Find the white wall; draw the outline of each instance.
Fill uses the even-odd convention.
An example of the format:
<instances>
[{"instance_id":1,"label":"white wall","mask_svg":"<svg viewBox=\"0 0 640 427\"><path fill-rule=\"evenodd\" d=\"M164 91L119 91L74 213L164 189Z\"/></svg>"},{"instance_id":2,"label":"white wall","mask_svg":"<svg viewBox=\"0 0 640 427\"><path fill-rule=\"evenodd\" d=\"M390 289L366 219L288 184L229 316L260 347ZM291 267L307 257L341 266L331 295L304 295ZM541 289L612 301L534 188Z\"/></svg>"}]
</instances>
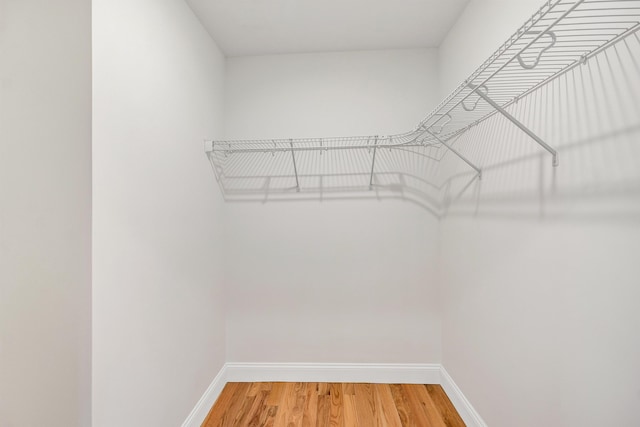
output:
<instances>
[{"instance_id":1,"label":"white wall","mask_svg":"<svg viewBox=\"0 0 640 427\"><path fill-rule=\"evenodd\" d=\"M68 427L90 426L91 406L91 233L91 88L90 1L70 0L61 2L0 0L0 424L4 427L33 427L37 426Z\"/></svg>"},{"instance_id":2,"label":"white wall","mask_svg":"<svg viewBox=\"0 0 640 427\"><path fill-rule=\"evenodd\" d=\"M230 361L273 362L440 362L440 323L435 282L431 281L436 253L437 221L432 215L407 202L350 199L333 201L307 194L297 202L269 201L265 203L229 201L227 205L227 356ZM410 130L437 101L435 50L406 50L229 58L227 62L226 104L226 137L230 139L385 134Z\"/></svg>"},{"instance_id":3,"label":"white wall","mask_svg":"<svg viewBox=\"0 0 640 427\"><path fill-rule=\"evenodd\" d=\"M94 73L93 100L94 233L93 250L93 316L93 423L94 427L175 426L182 423L223 364L225 355L222 256L222 200L217 192L210 167L203 153L203 139L221 135L224 59L183 0L94 0L93 20Z\"/></svg>"},{"instance_id":4,"label":"white wall","mask_svg":"<svg viewBox=\"0 0 640 427\"><path fill-rule=\"evenodd\" d=\"M390 50L332 53L230 57L227 62L227 92L225 100L226 118L226 137L230 139L315 137L390 134L411 130L439 100L437 89L437 49L418 49L414 50Z\"/></svg>"},{"instance_id":5,"label":"white wall","mask_svg":"<svg viewBox=\"0 0 640 427\"><path fill-rule=\"evenodd\" d=\"M638 252L640 248L640 173L638 169L640 114L640 79L625 45L610 50L511 107L511 112L559 150L560 166L553 170L550 156L501 118L491 119L458 142L458 149L484 168L483 179L451 208L440 229L440 272L443 301L443 365L491 427L639 425L640 379L640 315L635 304L640 298ZM539 6L536 1L475 1L471 3L440 49L442 86L450 90L476 67ZM631 38L628 45L637 59L640 44Z\"/></svg>"}]
</instances>

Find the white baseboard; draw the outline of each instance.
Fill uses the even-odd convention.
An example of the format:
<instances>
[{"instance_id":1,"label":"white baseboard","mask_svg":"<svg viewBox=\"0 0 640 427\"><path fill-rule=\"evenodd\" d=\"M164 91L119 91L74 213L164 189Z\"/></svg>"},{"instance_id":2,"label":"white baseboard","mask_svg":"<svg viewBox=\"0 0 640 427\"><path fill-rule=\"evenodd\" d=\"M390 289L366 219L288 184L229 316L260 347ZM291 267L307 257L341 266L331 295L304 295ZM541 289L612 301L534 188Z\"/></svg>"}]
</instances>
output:
<instances>
[{"instance_id":1,"label":"white baseboard","mask_svg":"<svg viewBox=\"0 0 640 427\"><path fill-rule=\"evenodd\" d=\"M185 421L183 422L182 427L200 427L206 418L210 410L222 391L227 382L226 375L226 365L221 369L198 402Z\"/></svg>"},{"instance_id":2,"label":"white baseboard","mask_svg":"<svg viewBox=\"0 0 640 427\"><path fill-rule=\"evenodd\" d=\"M270 381L293 382L358 382L381 383L415 383L419 384L434 383L439 383L440 377L440 365L436 364L335 364L331 363L323 364L301 363L229 363L225 365L227 372L227 381L234 382L265 382Z\"/></svg>"},{"instance_id":3,"label":"white baseboard","mask_svg":"<svg viewBox=\"0 0 640 427\"><path fill-rule=\"evenodd\" d=\"M487 427L487 425L456 384L443 366L441 366L441 380L440 384L465 423L467 427Z\"/></svg>"},{"instance_id":4,"label":"white baseboard","mask_svg":"<svg viewBox=\"0 0 640 427\"><path fill-rule=\"evenodd\" d=\"M290 363L226 363L212 382L185 421L181 427L200 427L227 382L356 382L379 383L434 384L441 384L458 412L468 427L488 427L460 390L444 368L439 364L336 364Z\"/></svg>"}]
</instances>

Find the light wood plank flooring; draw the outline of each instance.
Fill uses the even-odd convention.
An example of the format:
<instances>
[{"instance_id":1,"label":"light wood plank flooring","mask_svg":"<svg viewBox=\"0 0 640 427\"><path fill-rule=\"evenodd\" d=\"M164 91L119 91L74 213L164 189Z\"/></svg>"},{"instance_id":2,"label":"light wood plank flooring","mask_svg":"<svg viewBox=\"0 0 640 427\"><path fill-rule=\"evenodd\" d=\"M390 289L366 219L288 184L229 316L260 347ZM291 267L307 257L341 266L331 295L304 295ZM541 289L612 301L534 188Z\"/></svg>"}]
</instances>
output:
<instances>
[{"instance_id":1,"label":"light wood plank flooring","mask_svg":"<svg viewBox=\"0 0 640 427\"><path fill-rule=\"evenodd\" d=\"M349 427L353 426L372 427L380 426L389 427L464 427L465 425L441 387L436 385L390 384L330 383L228 383L225 387L202 426L207 427L250 426L291 427Z\"/></svg>"}]
</instances>

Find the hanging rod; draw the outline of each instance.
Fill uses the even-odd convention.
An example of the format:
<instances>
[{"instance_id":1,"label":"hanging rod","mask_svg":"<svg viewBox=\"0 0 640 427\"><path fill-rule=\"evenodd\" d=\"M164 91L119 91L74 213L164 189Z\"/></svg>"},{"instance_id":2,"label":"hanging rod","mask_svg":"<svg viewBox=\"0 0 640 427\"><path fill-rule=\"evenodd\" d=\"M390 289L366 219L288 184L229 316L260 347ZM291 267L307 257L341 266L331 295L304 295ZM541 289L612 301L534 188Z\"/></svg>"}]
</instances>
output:
<instances>
[{"instance_id":1,"label":"hanging rod","mask_svg":"<svg viewBox=\"0 0 640 427\"><path fill-rule=\"evenodd\" d=\"M452 147L456 139L468 130L496 114L502 115L550 154L553 166L558 166L558 156L552 141L545 141L521 120L513 116L508 110L517 101L574 68L588 63L589 59L608 47L636 33L640 28L640 0L548 0L478 68L413 129L404 133L380 137L374 136L292 139L238 140L206 140L205 149L218 175L224 176L226 158L257 153L275 153L290 152L296 179L296 190L300 189L298 178L300 164L296 165L295 152L325 152L339 150L366 150L371 155L369 187L373 187L377 149L407 149L417 154L421 150L442 148L456 155L481 177L481 167Z\"/></svg>"}]
</instances>

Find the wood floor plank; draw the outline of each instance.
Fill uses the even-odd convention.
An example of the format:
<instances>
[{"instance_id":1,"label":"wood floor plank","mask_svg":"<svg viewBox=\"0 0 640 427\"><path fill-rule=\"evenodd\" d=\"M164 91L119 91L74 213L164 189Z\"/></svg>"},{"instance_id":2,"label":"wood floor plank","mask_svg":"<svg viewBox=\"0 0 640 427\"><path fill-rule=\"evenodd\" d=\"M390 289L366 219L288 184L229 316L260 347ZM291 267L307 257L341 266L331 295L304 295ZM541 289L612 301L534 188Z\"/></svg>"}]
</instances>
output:
<instances>
[{"instance_id":1,"label":"wood floor plank","mask_svg":"<svg viewBox=\"0 0 640 427\"><path fill-rule=\"evenodd\" d=\"M343 397L343 405L344 423L345 427L353 427L361 425L358 422L355 399L355 395L351 394L344 394Z\"/></svg>"},{"instance_id":2,"label":"wood floor plank","mask_svg":"<svg viewBox=\"0 0 640 427\"><path fill-rule=\"evenodd\" d=\"M444 423L448 427L465 427L465 424L441 386L439 385L425 385L426 390L437 408Z\"/></svg>"},{"instance_id":3,"label":"wood floor plank","mask_svg":"<svg viewBox=\"0 0 640 427\"><path fill-rule=\"evenodd\" d=\"M430 421L435 427L446 427L445 423L441 416L439 409L435 404L431 398L424 385L420 385L416 384L417 393L425 410L427 417Z\"/></svg>"},{"instance_id":4,"label":"wood floor plank","mask_svg":"<svg viewBox=\"0 0 640 427\"><path fill-rule=\"evenodd\" d=\"M259 392L271 390L271 383L265 382L254 382L256 383L251 383L251 385L248 392L247 391L247 396L256 396Z\"/></svg>"},{"instance_id":5,"label":"wood floor plank","mask_svg":"<svg viewBox=\"0 0 640 427\"><path fill-rule=\"evenodd\" d=\"M286 383L285 389L281 403L275 423L276 426L301 427L302 422L306 388L304 383Z\"/></svg>"},{"instance_id":6,"label":"wood floor plank","mask_svg":"<svg viewBox=\"0 0 640 427\"><path fill-rule=\"evenodd\" d=\"M279 400L276 404L278 409L274 422L274 426L285 426L286 419L288 414L286 413L289 409L289 395L293 387L293 383L284 383L281 391L281 395Z\"/></svg>"},{"instance_id":7,"label":"wood floor plank","mask_svg":"<svg viewBox=\"0 0 640 427\"><path fill-rule=\"evenodd\" d=\"M262 413L260 418L259 425L265 427L275 427L275 421L277 413L279 408L276 406L267 406L266 410Z\"/></svg>"},{"instance_id":8,"label":"wood floor plank","mask_svg":"<svg viewBox=\"0 0 640 427\"><path fill-rule=\"evenodd\" d=\"M436 427L430 421L425 411L418 393L417 392L418 388L413 384L402 384L402 390L411 413L411 419L415 421L415 425L421 427Z\"/></svg>"},{"instance_id":9,"label":"wood floor plank","mask_svg":"<svg viewBox=\"0 0 640 427\"><path fill-rule=\"evenodd\" d=\"M464 427L465 425L444 391L439 385L398 384L330 383L227 383L201 427Z\"/></svg>"},{"instance_id":10,"label":"wood floor plank","mask_svg":"<svg viewBox=\"0 0 640 427\"><path fill-rule=\"evenodd\" d=\"M317 427L329 427L330 408L331 402L331 397L326 394L318 394L317 407Z\"/></svg>"},{"instance_id":11,"label":"wood floor plank","mask_svg":"<svg viewBox=\"0 0 640 427\"><path fill-rule=\"evenodd\" d=\"M411 387L419 400L422 407L426 416L429 421L430 425L434 427L446 427L438 409L432 400L427 391L424 385L412 384Z\"/></svg>"},{"instance_id":12,"label":"wood floor plank","mask_svg":"<svg viewBox=\"0 0 640 427\"><path fill-rule=\"evenodd\" d=\"M249 427L256 427L260 426L260 420L262 413L267 409L266 400L270 391L264 390L260 390L256 396L254 396L254 400L252 405L247 415L246 420L246 425Z\"/></svg>"},{"instance_id":13,"label":"wood floor plank","mask_svg":"<svg viewBox=\"0 0 640 427\"><path fill-rule=\"evenodd\" d=\"M329 394L329 383L318 383L318 395L320 396Z\"/></svg>"},{"instance_id":14,"label":"wood floor plank","mask_svg":"<svg viewBox=\"0 0 640 427\"><path fill-rule=\"evenodd\" d=\"M307 383L296 383L296 385L294 388L296 397L293 411L295 415L295 425L302 427L303 416L307 395Z\"/></svg>"},{"instance_id":15,"label":"wood floor plank","mask_svg":"<svg viewBox=\"0 0 640 427\"><path fill-rule=\"evenodd\" d=\"M272 406L278 406L281 402L283 395L283 393L286 387L286 383L282 382L274 382L272 384L270 393L267 399L267 405Z\"/></svg>"},{"instance_id":16,"label":"wood floor plank","mask_svg":"<svg viewBox=\"0 0 640 427\"><path fill-rule=\"evenodd\" d=\"M302 427L316 427L317 423L317 415L318 393L318 383L306 383L306 398L303 411Z\"/></svg>"},{"instance_id":17,"label":"wood floor plank","mask_svg":"<svg viewBox=\"0 0 640 427\"><path fill-rule=\"evenodd\" d=\"M247 396L256 396L260 389L262 383L258 382L253 382L255 383L250 383L250 384L249 388L247 392Z\"/></svg>"},{"instance_id":18,"label":"wood floor plank","mask_svg":"<svg viewBox=\"0 0 640 427\"><path fill-rule=\"evenodd\" d=\"M399 416L402 426L403 427L415 427L415 421L412 416L407 400L401 385L399 384L390 384L389 387L393 397L395 406Z\"/></svg>"},{"instance_id":19,"label":"wood floor plank","mask_svg":"<svg viewBox=\"0 0 640 427\"><path fill-rule=\"evenodd\" d=\"M343 395L354 395L354 384L352 383L342 383L343 393Z\"/></svg>"},{"instance_id":20,"label":"wood floor plank","mask_svg":"<svg viewBox=\"0 0 640 427\"><path fill-rule=\"evenodd\" d=\"M332 383L329 385L330 405L330 427L344 427L343 408L343 400L342 385L338 383Z\"/></svg>"},{"instance_id":21,"label":"wood floor plank","mask_svg":"<svg viewBox=\"0 0 640 427\"><path fill-rule=\"evenodd\" d=\"M398 412L395 405L391 391L388 384L373 384L376 407L380 409L378 410L380 422L383 427L402 427Z\"/></svg>"},{"instance_id":22,"label":"wood floor plank","mask_svg":"<svg viewBox=\"0 0 640 427\"><path fill-rule=\"evenodd\" d=\"M235 391L232 399L232 403L222 417L220 424L215 424L216 426L227 427L232 427L238 418L244 414L240 413L246 404L246 394L248 391L251 383L240 383Z\"/></svg>"},{"instance_id":23,"label":"wood floor plank","mask_svg":"<svg viewBox=\"0 0 640 427\"><path fill-rule=\"evenodd\" d=\"M361 425L366 426L378 426L377 415L375 409L375 402L373 394L372 385L370 384L355 384L354 387L357 418Z\"/></svg>"},{"instance_id":24,"label":"wood floor plank","mask_svg":"<svg viewBox=\"0 0 640 427\"><path fill-rule=\"evenodd\" d=\"M228 425L233 426L243 426L247 425L249 412L256 398L255 396L246 396L243 400L242 405L236 413L234 417L229 416L228 419L233 421Z\"/></svg>"}]
</instances>

